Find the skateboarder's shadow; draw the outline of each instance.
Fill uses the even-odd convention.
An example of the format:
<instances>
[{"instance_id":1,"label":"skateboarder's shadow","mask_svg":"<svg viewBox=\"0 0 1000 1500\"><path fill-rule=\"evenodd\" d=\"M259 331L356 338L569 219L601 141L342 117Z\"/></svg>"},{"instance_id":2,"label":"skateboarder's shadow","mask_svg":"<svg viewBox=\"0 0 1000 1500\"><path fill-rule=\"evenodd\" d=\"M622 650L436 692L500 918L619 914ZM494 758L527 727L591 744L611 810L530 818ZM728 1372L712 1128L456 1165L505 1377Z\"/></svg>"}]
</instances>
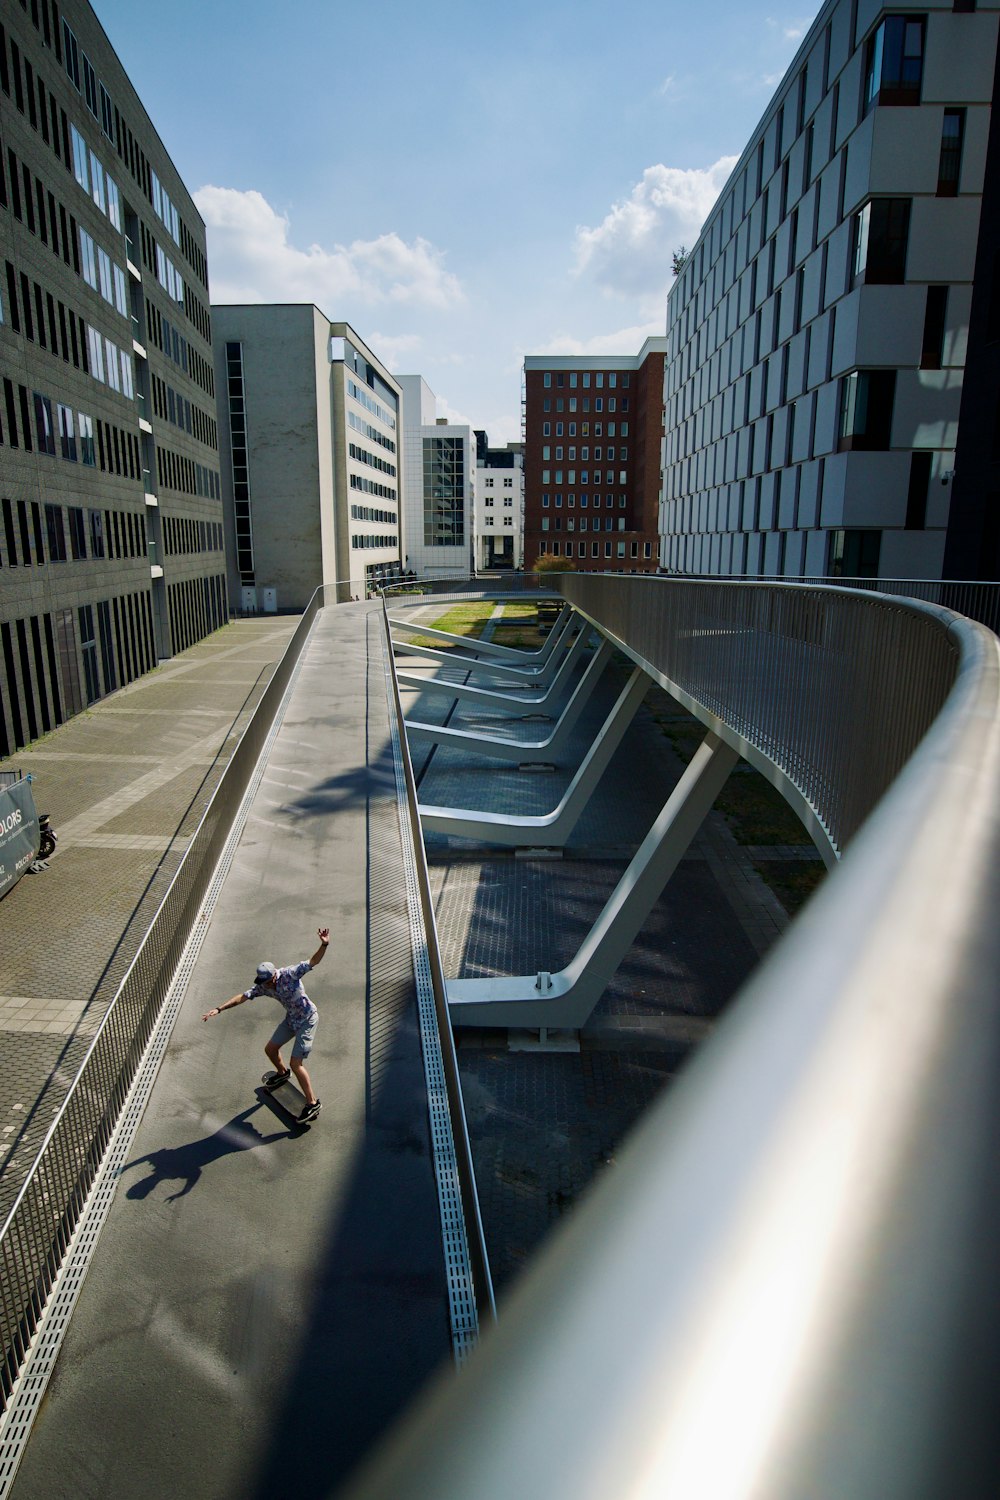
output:
<instances>
[{"instance_id":1,"label":"skateboarder's shadow","mask_svg":"<svg viewBox=\"0 0 1000 1500\"><path fill-rule=\"evenodd\" d=\"M249 1123L249 1117L262 1106L256 1104L238 1114L210 1135L174 1148L161 1148L126 1164L119 1171L118 1176L147 1162L152 1170L148 1175L133 1183L125 1195L131 1199L145 1199L159 1184L178 1179L182 1185L165 1200L172 1201L187 1194L198 1182L205 1167L224 1156L235 1152L248 1150L286 1138L296 1132L285 1129L265 1135Z\"/></svg>"}]
</instances>

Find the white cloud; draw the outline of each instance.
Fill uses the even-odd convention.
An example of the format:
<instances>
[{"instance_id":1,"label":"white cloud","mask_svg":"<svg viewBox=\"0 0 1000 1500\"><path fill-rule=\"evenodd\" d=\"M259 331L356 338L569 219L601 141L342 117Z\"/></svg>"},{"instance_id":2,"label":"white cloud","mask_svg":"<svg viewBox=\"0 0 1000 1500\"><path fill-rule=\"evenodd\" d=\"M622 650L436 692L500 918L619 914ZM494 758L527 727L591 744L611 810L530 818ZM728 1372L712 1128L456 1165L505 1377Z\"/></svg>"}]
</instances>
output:
<instances>
[{"instance_id":1,"label":"white cloud","mask_svg":"<svg viewBox=\"0 0 1000 1500\"><path fill-rule=\"evenodd\" d=\"M395 335L374 331L371 335L369 346L377 352L378 356L391 371L396 372L404 362L408 367L414 364L413 355L423 347L423 339L417 334L405 334Z\"/></svg>"},{"instance_id":2,"label":"white cloud","mask_svg":"<svg viewBox=\"0 0 1000 1500\"><path fill-rule=\"evenodd\" d=\"M376 305L388 303L446 308L465 300L459 280L445 269L443 253L420 236L409 244L394 232L329 248L314 244L303 250L291 243L289 218L278 213L260 193L206 185L193 195L206 223L212 276L212 298L218 302L313 302L331 316L343 315L343 303Z\"/></svg>"},{"instance_id":3,"label":"white cloud","mask_svg":"<svg viewBox=\"0 0 1000 1500\"><path fill-rule=\"evenodd\" d=\"M598 335L585 339L563 334L554 336L549 342L532 352L542 355L635 355L647 337L665 334L665 315L647 323L623 328L608 334Z\"/></svg>"},{"instance_id":4,"label":"white cloud","mask_svg":"<svg viewBox=\"0 0 1000 1500\"><path fill-rule=\"evenodd\" d=\"M610 293L663 300L672 281L671 252L682 244L692 244L738 159L730 155L703 169L678 169L659 164L648 168L627 199L614 204L599 226L576 229L576 274L587 273Z\"/></svg>"},{"instance_id":5,"label":"white cloud","mask_svg":"<svg viewBox=\"0 0 1000 1500\"><path fill-rule=\"evenodd\" d=\"M766 24L771 28L779 31L785 40L800 41L805 35L814 18L813 15L801 18L793 18L786 20L781 20L771 17L766 18Z\"/></svg>"}]
</instances>

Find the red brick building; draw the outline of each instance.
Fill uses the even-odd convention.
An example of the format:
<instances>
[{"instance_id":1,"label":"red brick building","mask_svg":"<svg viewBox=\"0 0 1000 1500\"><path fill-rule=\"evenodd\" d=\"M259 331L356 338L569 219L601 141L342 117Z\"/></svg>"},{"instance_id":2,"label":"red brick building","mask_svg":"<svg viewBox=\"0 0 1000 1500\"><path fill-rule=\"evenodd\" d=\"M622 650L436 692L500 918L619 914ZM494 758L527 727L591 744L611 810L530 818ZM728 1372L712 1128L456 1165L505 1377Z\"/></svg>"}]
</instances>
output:
<instances>
[{"instance_id":1,"label":"red brick building","mask_svg":"<svg viewBox=\"0 0 1000 1500\"><path fill-rule=\"evenodd\" d=\"M571 558L577 571L655 572L658 565L658 517L663 419L663 385L667 338L648 338L637 356L525 356L525 520L524 567L529 570L540 555L549 554Z\"/></svg>"}]
</instances>

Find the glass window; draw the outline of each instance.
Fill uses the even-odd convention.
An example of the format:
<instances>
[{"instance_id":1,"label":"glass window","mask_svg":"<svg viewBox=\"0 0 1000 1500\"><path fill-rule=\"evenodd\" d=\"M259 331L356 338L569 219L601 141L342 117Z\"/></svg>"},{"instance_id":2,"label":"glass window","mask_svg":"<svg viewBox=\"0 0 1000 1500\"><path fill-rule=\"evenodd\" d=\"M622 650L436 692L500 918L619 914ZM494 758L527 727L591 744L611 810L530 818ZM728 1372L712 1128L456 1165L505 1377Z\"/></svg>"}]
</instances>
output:
<instances>
[{"instance_id":1,"label":"glass window","mask_svg":"<svg viewBox=\"0 0 1000 1500\"><path fill-rule=\"evenodd\" d=\"M99 247L97 252L100 293L107 302L113 303L114 297L112 282L111 263L110 258L106 251Z\"/></svg>"},{"instance_id":2,"label":"glass window","mask_svg":"<svg viewBox=\"0 0 1000 1500\"><path fill-rule=\"evenodd\" d=\"M45 504L45 515L49 557L50 561L66 561L66 549L64 523L62 507L54 504Z\"/></svg>"},{"instance_id":3,"label":"glass window","mask_svg":"<svg viewBox=\"0 0 1000 1500\"><path fill-rule=\"evenodd\" d=\"M937 196L956 196L958 192L964 131L965 109L946 109L943 114L942 133L938 174Z\"/></svg>"},{"instance_id":4,"label":"glass window","mask_svg":"<svg viewBox=\"0 0 1000 1500\"><path fill-rule=\"evenodd\" d=\"M80 440L80 454L82 462L88 466L96 466L96 457L92 417L79 412L78 421Z\"/></svg>"},{"instance_id":5,"label":"glass window","mask_svg":"<svg viewBox=\"0 0 1000 1500\"><path fill-rule=\"evenodd\" d=\"M79 232L81 267L81 273L86 283L94 289L98 287L95 247L92 237L80 225Z\"/></svg>"},{"instance_id":6,"label":"glass window","mask_svg":"<svg viewBox=\"0 0 1000 1500\"><path fill-rule=\"evenodd\" d=\"M72 147L74 164L74 174L79 185L86 191L90 192L90 184L88 164L88 149L82 136L75 126L71 126Z\"/></svg>"},{"instance_id":7,"label":"glass window","mask_svg":"<svg viewBox=\"0 0 1000 1500\"><path fill-rule=\"evenodd\" d=\"M91 150L90 155L91 187L91 196L102 212L106 212L106 204L103 167L96 155Z\"/></svg>"},{"instance_id":8,"label":"glass window","mask_svg":"<svg viewBox=\"0 0 1000 1500\"><path fill-rule=\"evenodd\" d=\"M57 408L61 453L63 458L75 462L77 457L73 410L65 405L59 404Z\"/></svg>"},{"instance_id":9,"label":"glass window","mask_svg":"<svg viewBox=\"0 0 1000 1500\"><path fill-rule=\"evenodd\" d=\"M545 372L543 375L543 384L545 388L551 388L552 382L552 377L551 372Z\"/></svg>"},{"instance_id":10,"label":"glass window","mask_svg":"<svg viewBox=\"0 0 1000 1500\"><path fill-rule=\"evenodd\" d=\"M843 378L841 388L840 433L839 449L885 450L890 447L891 427L896 377L896 370L859 370Z\"/></svg>"},{"instance_id":11,"label":"glass window","mask_svg":"<svg viewBox=\"0 0 1000 1500\"><path fill-rule=\"evenodd\" d=\"M105 181L107 196L107 212L110 220L116 229L120 232L122 228L121 213L121 204L120 193L117 185L111 177L106 175Z\"/></svg>"},{"instance_id":12,"label":"glass window","mask_svg":"<svg viewBox=\"0 0 1000 1500\"><path fill-rule=\"evenodd\" d=\"M34 403L36 423L37 450L54 456L56 451L51 400L35 391L34 396Z\"/></svg>"},{"instance_id":13,"label":"glass window","mask_svg":"<svg viewBox=\"0 0 1000 1500\"><path fill-rule=\"evenodd\" d=\"M905 279L911 199L874 199L855 216L854 245L854 279L863 278L869 284L901 284Z\"/></svg>"},{"instance_id":14,"label":"glass window","mask_svg":"<svg viewBox=\"0 0 1000 1500\"><path fill-rule=\"evenodd\" d=\"M865 92L865 110L875 105L911 105L920 103L922 78L924 18L897 15L886 17L868 43L866 53Z\"/></svg>"}]
</instances>

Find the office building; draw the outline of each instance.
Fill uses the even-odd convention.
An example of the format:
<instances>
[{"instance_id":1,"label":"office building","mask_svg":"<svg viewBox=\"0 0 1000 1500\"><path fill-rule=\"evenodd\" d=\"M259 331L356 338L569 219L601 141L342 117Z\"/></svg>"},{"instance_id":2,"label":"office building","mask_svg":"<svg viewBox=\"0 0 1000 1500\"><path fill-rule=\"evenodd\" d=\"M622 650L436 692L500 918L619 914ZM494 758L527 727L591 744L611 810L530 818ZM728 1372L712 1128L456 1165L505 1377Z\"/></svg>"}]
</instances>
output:
<instances>
[{"instance_id":1,"label":"office building","mask_svg":"<svg viewBox=\"0 0 1000 1500\"><path fill-rule=\"evenodd\" d=\"M399 385L349 324L331 321L313 304L217 305L212 309L216 336L216 371L221 393L219 414L230 602L242 612L302 610L319 584L336 585L338 599L363 598L373 586L399 577Z\"/></svg>"},{"instance_id":2,"label":"office building","mask_svg":"<svg viewBox=\"0 0 1000 1500\"><path fill-rule=\"evenodd\" d=\"M498 448L490 447L486 431L475 430L476 470L474 533L474 549L477 573L497 569L520 569L523 565L524 490L523 485L523 443L510 443Z\"/></svg>"},{"instance_id":3,"label":"office building","mask_svg":"<svg viewBox=\"0 0 1000 1500\"><path fill-rule=\"evenodd\" d=\"M0 238L0 346L4 387L0 401L0 755L6 755L217 627L227 619L215 399L204 224L94 13L84 0L5 7L0 32Z\"/></svg>"},{"instance_id":4,"label":"office building","mask_svg":"<svg viewBox=\"0 0 1000 1500\"><path fill-rule=\"evenodd\" d=\"M569 557L578 571L656 572L666 338L650 337L636 356L527 356L524 361L524 468L525 480L524 564L529 570L541 554Z\"/></svg>"},{"instance_id":5,"label":"office building","mask_svg":"<svg viewBox=\"0 0 1000 1500\"><path fill-rule=\"evenodd\" d=\"M980 392L970 405L962 388L978 275L977 323L997 322L995 250L977 260L984 181L996 176L997 145L989 140L997 45L998 5L970 0L897 12L855 0L827 0L810 29L678 275L669 299L667 397L661 560L669 570L694 573L939 578L949 566L975 571L997 548L996 397ZM953 502L964 444L974 444L976 429L988 437L980 458L992 475L992 497L968 467L966 496ZM974 511L979 537L973 559L955 546Z\"/></svg>"},{"instance_id":6,"label":"office building","mask_svg":"<svg viewBox=\"0 0 1000 1500\"><path fill-rule=\"evenodd\" d=\"M404 448L404 566L421 578L469 577L474 571L474 505L476 474L476 452L471 428L436 416L436 396L420 375L404 375L397 377L403 394Z\"/></svg>"}]
</instances>

